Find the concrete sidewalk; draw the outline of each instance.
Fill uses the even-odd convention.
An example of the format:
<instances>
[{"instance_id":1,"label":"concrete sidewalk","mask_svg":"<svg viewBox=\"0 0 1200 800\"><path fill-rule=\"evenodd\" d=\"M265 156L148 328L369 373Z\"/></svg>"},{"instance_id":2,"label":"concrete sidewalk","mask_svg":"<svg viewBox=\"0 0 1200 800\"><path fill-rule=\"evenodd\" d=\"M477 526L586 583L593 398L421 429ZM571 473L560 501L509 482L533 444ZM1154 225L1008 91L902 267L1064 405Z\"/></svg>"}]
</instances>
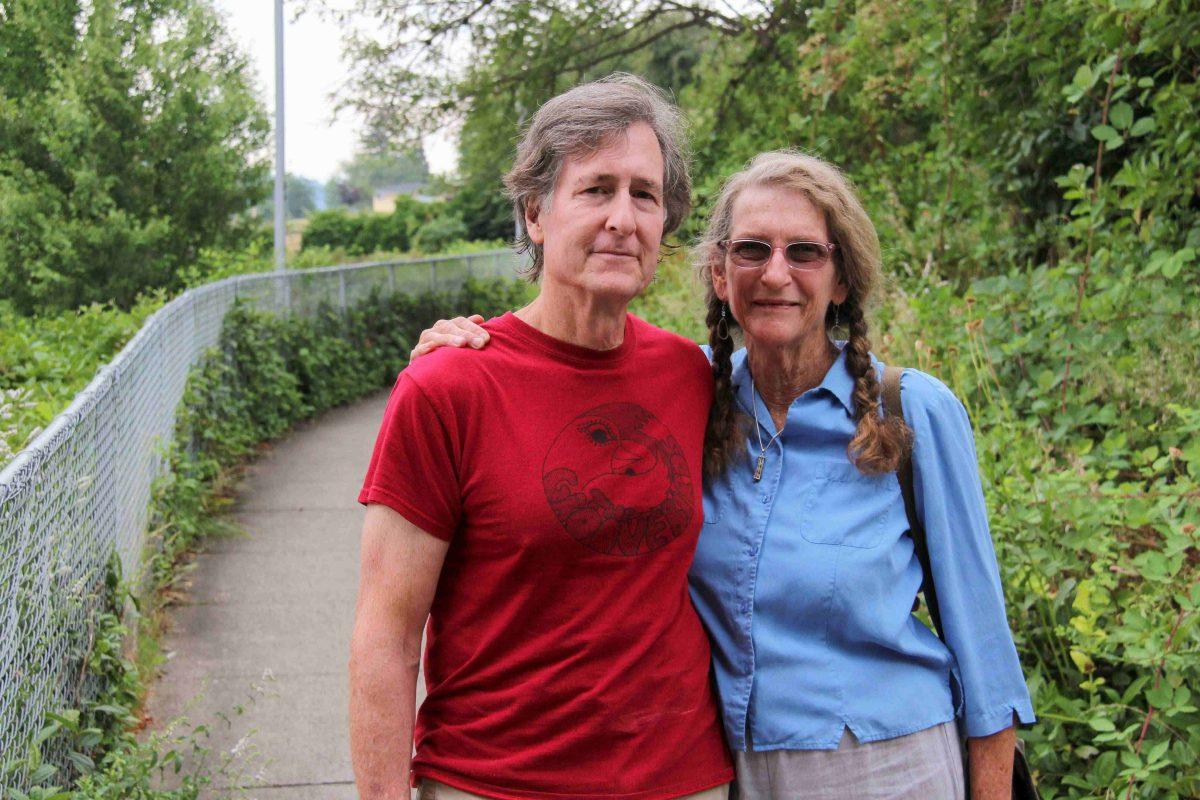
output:
<instances>
[{"instance_id":1,"label":"concrete sidewalk","mask_svg":"<svg viewBox=\"0 0 1200 800\"><path fill-rule=\"evenodd\" d=\"M183 713L191 724L210 724L212 761L232 751L256 753L245 776L219 779L218 784L248 786L247 796L267 800L342 800L356 797L349 753L347 663L358 577L359 536L364 512L356 499L387 400L386 391L305 424L267 451L249 470L231 515L247 535L210 543L185 582L186 596L171 612L164 650L171 655L161 679L152 691L148 707L156 730Z\"/></svg>"}]
</instances>

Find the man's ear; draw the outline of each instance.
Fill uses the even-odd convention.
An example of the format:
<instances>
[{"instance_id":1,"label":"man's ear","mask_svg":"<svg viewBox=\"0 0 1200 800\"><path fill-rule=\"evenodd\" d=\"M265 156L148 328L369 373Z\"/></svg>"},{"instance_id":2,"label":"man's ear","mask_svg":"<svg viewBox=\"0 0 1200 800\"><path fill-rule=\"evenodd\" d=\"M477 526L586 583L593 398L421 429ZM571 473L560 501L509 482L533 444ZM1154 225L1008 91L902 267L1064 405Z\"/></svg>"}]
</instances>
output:
<instances>
[{"instance_id":1,"label":"man's ear","mask_svg":"<svg viewBox=\"0 0 1200 800\"><path fill-rule=\"evenodd\" d=\"M524 213L526 229L528 236L533 243L539 245L543 245L545 238L544 232L540 224L540 217L541 211L540 204L540 200L535 199L526 203Z\"/></svg>"}]
</instances>

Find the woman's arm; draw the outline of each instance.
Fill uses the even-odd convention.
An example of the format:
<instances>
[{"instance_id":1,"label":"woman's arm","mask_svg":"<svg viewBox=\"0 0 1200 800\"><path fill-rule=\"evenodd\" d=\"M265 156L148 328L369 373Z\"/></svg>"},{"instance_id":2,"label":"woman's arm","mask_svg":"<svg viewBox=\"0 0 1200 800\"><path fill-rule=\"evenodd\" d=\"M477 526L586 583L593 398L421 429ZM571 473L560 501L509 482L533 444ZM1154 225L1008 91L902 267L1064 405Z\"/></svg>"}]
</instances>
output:
<instances>
[{"instance_id":1,"label":"woman's arm","mask_svg":"<svg viewBox=\"0 0 1200 800\"><path fill-rule=\"evenodd\" d=\"M488 332L478 324L483 322L482 315L474 314L467 317L457 317L451 320L440 320L431 327L423 331L417 344L410 353L410 360L415 359L441 346L464 347L468 345L477 349L483 347L490 338Z\"/></svg>"},{"instance_id":2,"label":"woman's arm","mask_svg":"<svg viewBox=\"0 0 1200 800\"><path fill-rule=\"evenodd\" d=\"M1012 773L1016 740L1015 727L1009 727L988 736L968 738L968 743L971 795L971 800L1010 800L1012 793Z\"/></svg>"},{"instance_id":3,"label":"woman's arm","mask_svg":"<svg viewBox=\"0 0 1200 800\"><path fill-rule=\"evenodd\" d=\"M918 517L923 521L946 644L956 659L962 693L962 724L970 752L973 800L1009 797L1015 742L1014 718L1025 724L1034 722L1031 703L1010 631L993 543L991 539L970 419L960 401L939 381L915 370L906 370L902 380L905 416L914 434L914 490Z\"/></svg>"}]
</instances>

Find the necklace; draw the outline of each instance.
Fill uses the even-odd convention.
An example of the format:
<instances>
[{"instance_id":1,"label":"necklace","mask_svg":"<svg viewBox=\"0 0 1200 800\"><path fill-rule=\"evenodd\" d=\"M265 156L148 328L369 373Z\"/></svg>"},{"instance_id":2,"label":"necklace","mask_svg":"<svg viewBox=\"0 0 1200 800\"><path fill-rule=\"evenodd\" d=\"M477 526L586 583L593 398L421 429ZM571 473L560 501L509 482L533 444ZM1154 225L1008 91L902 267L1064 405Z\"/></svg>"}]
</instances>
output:
<instances>
[{"instance_id":1,"label":"necklace","mask_svg":"<svg viewBox=\"0 0 1200 800\"><path fill-rule=\"evenodd\" d=\"M751 375L751 390L752 412L754 417L757 442L760 450L753 475L754 482L759 482L763 474L766 458L766 451L782 434L786 426L786 418L784 424L774 436L764 446L762 441L761 428L757 414L757 395L754 386L753 378Z\"/></svg>"}]
</instances>

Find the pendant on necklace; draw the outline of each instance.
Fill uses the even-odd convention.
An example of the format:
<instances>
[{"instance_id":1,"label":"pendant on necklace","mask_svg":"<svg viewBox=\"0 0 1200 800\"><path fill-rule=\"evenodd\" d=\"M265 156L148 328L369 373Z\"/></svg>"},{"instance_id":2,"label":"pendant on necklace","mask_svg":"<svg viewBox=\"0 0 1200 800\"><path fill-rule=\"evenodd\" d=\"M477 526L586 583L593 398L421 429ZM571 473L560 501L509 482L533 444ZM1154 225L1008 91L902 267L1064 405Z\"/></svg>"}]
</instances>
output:
<instances>
[{"instance_id":1,"label":"pendant on necklace","mask_svg":"<svg viewBox=\"0 0 1200 800\"><path fill-rule=\"evenodd\" d=\"M753 478L754 482L758 482L761 480L765 463L765 454L761 454L757 459L756 467L753 474Z\"/></svg>"}]
</instances>

